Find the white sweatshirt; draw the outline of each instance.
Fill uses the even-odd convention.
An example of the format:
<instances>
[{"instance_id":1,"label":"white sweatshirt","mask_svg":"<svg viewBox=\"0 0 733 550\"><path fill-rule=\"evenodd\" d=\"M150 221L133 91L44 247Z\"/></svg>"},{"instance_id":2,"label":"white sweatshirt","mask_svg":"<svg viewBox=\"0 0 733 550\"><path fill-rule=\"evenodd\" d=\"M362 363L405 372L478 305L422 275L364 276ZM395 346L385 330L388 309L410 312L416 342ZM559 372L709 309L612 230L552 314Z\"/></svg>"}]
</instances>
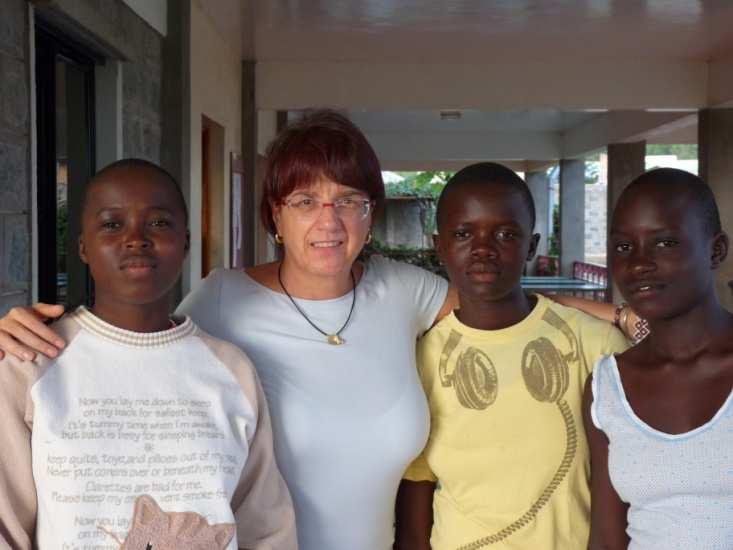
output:
<instances>
[{"instance_id":1,"label":"white sweatshirt","mask_svg":"<svg viewBox=\"0 0 733 550\"><path fill-rule=\"evenodd\" d=\"M290 496L274 460L270 419L261 386L248 358L236 347L206 335L188 317L170 330L154 333L137 333L115 328L82 308L63 318L54 327L68 345L56 360L40 360L40 365L8 357L0 363L0 525L0 547L54 549L119 548L111 533L122 540L129 532L135 504L142 495L150 495L164 512L196 512L209 524L236 524L236 532L226 549L296 549L295 522Z\"/></svg>"}]
</instances>

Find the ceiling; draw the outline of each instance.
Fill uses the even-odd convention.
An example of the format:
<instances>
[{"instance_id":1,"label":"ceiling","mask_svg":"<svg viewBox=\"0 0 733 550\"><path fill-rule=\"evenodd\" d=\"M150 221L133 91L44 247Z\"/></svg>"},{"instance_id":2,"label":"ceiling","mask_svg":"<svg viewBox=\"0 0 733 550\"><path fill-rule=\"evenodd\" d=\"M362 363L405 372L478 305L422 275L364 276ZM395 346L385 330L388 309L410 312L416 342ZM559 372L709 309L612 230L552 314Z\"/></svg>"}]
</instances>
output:
<instances>
[{"instance_id":1,"label":"ceiling","mask_svg":"<svg viewBox=\"0 0 733 550\"><path fill-rule=\"evenodd\" d=\"M515 133L538 132L561 132L590 120L600 114L591 112L572 112L549 109L530 109L519 111L491 112L473 110L443 111L443 117L440 111L415 110L397 111L363 111L351 110L346 113L364 132L418 132L461 133L498 132ZM459 118L444 118L453 114L457 113Z\"/></svg>"},{"instance_id":2,"label":"ceiling","mask_svg":"<svg viewBox=\"0 0 733 550\"><path fill-rule=\"evenodd\" d=\"M233 37L238 34L243 56L261 61L284 60L318 60L473 61L550 60L560 55L575 58L615 59L630 57L683 60L708 61L722 55L733 48L733 33L729 32L733 18L733 2L728 0L350 0L218 0L200 3L218 27Z\"/></svg>"},{"instance_id":3,"label":"ceiling","mask_svg":"<svg viewBox=\"0 0 733 550\"><path fill-rule=\"evenodd\" d=\"M196 0L229 43L258 64L258 109L295 110L308 105L334 106L346 112L365 132L383 158L401 167L404 162L419 164L443 151L445 162L495 156L499 158L547 159L592 150L605 143L636 139L684 142L696 141L696 123L689 110L733 100L733 22L733 0L215 0ZM460 108L459 120L441 120L440 109ZM654 112L660 106L669 116Z\"/></svg>"}]
</instances>

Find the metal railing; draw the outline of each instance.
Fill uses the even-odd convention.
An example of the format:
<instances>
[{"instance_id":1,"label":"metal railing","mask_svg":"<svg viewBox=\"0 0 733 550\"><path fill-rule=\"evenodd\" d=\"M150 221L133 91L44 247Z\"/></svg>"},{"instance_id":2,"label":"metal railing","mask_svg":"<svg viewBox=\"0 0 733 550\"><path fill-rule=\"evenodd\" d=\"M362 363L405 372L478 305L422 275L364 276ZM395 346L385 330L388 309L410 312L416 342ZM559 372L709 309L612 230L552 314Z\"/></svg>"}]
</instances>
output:
<instances>
[{"instance_id":1,"label":"metal railing","mask_svg":"<svg viewBox=\"0 0 733 550\"><path fill-rule=\"evenodd\" d=\"M606 286L608 285L608 274L606 266L602 266L602 265L576 261L577 262L573 262L573 278L587 281Z\"/></svg>"}]
</instances>

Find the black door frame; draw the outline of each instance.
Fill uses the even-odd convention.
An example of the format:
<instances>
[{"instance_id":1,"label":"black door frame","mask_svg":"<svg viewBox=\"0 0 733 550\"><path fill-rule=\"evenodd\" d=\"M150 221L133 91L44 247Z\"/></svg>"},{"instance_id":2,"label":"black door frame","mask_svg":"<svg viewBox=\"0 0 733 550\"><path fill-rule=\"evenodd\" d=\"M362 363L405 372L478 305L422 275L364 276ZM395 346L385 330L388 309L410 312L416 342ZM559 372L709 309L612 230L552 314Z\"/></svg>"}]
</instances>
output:
<instances>
[{"instance_id":1,"label":"black door frame","mask_svg":"<svg viewBox=\"0 0 733 550\"><path fill-rule=\"evenodd\" d=\"M87 103L88 137L88 157L92 171L96 167L95 150L95 122L94 67L99 58L43 20L37 18L35 24L36 116L37 142L38 282L38 297L41 302L57 303L56 228L57 193L56 169L56 62L60 59L75 66L84 72ZM91 301L91 281L87 278L87 297Z\"/></svg>"}]
</instances>

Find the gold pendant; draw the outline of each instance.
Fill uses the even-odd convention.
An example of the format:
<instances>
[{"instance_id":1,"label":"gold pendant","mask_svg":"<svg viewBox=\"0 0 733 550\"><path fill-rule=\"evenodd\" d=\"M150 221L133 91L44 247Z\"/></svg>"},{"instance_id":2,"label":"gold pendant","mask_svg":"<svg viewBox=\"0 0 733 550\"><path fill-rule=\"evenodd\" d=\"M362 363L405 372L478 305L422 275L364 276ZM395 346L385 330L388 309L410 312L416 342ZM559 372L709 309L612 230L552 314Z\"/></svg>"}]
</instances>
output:
<instances>
[{"instance_id":1,"label":"gold pendant","mask_svg":"<svg viewBox=\"0 0 733 550\"><path fill-rule=\"evenodd\" d=\"M327 337L327 342L332 345L341 345L345 343L345 339L344 341L338 334L329 334Z\"/></svg>"}]
</instances>

